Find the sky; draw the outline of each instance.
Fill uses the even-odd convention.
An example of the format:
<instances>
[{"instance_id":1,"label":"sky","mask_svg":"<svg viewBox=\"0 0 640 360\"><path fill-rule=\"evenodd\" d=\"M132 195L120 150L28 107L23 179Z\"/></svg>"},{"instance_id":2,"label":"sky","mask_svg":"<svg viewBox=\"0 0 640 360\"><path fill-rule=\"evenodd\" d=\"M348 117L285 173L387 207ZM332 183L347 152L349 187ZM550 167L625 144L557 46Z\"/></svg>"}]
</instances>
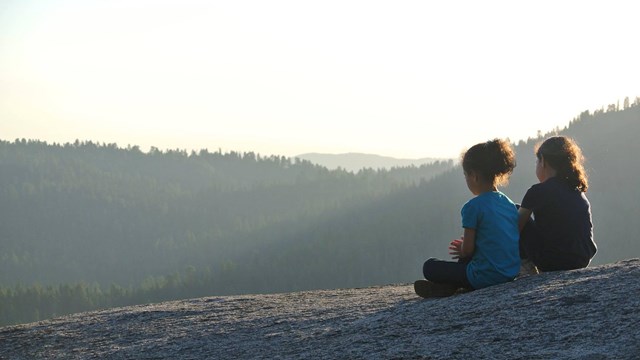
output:
<instances>
[{"instance_id":1,"label":"sky","mask_svg":"<svg viewBox=\"0 0 640 360\"><path fill-rule=\"evenodd\" d=\"M0 0L0 140L23 138L62 143L78 140L167 149L235 151L290 156L306 153L368 153L401 158L459 158L460 152L476 143L499 137L516 141L564 127L584 110L592 111L640 95L640 52L638 48L640 2L631 1L433 1L271 0L267 1L59 0Z\"/></svg>"}]
</instances>

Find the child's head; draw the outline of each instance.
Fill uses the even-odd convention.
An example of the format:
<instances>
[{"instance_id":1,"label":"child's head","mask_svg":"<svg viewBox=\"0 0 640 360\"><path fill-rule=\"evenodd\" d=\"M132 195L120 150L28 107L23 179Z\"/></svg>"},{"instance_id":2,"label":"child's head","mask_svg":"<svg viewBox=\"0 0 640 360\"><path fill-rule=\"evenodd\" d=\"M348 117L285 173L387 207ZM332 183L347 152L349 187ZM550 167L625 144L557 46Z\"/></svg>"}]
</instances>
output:
<instances>
[{"instance_id":1,"label":"child's head","mask_svg":"<svg viewBox=\"0 0 640 360\"><path fill-rule=\"evenodd\" d=\"M571 186L582 192L586 192L588 187L588 182L586 173L583 166L584 159L580 148L574 140L568 137L562 136L555 136L547 139L541 144L537 146L536 153L539 163L544 162L544 166L549 166L556 171L556 177L565 181Z\"/></svg>"},{"instance_id":2,"label":"child's head","mask_svg":"<svg viewBox=\"0 0 640 360\"><path fill-rule=\"evenodd\" d=\"M499 139L495 139L484 143L476 144L465 152L462 157L462 167L466 174L474 173L484 180L493 184L493 186L497 186L507 182L510 175L516 166L515 155L510 145L507 141Z\"/></svg>"}]
</instances>

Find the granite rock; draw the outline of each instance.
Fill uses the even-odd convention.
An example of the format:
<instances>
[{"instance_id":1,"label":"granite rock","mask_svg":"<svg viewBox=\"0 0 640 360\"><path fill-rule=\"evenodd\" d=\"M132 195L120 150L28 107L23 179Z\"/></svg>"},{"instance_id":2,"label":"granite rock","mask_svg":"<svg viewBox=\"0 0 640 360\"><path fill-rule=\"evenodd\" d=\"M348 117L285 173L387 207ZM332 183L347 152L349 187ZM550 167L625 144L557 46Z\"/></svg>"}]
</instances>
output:
<instances>
[{"instance_id":1,"label":"granite rock","mask_svg":"<svg viewBox=\"0 0 640 360\"><path fill-rule=\"evenodd\" d=\"M322 290L281 294L211 297L83 313L35 323L0 328L0 359L304 359L308 358L389 359L640 359L640 259L629 260L572 271L545 273L516 280L509 283L438 299L421 299L415 295L411 284L398 284L357 289Z\"/></svg>"}]
</instances>

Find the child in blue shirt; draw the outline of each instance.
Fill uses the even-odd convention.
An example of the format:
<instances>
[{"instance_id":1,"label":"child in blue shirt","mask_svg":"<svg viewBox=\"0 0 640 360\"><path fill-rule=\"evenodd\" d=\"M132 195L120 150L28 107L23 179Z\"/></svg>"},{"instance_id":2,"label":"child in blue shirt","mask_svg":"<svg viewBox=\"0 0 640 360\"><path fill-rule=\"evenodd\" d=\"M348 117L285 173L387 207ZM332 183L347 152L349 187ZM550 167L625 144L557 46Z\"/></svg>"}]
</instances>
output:
<instances>
[{"instance_id":1,"label":"child in blue shirt","mask_svg":"<svg viewBox=\"0 0 640 360\"><path fill-rule=\"evenodd\" d=\"M464 234L460 239L453 240L449 247L450 253L457 261L445 261L432 258L424 262L423 273L426 280L419 280L414 283L414 288L417 294L424 298L450 296L460 288L477 289L510 281L516 277L520 269L518 214L516 206L507 196L498 190L497 186L506 182L515 167L515 155L509 143L504 140L496 139L472 146L463 156L462 165L467 185L474 197L465 204L461 211Z\"/></svg>"}]
</instances>

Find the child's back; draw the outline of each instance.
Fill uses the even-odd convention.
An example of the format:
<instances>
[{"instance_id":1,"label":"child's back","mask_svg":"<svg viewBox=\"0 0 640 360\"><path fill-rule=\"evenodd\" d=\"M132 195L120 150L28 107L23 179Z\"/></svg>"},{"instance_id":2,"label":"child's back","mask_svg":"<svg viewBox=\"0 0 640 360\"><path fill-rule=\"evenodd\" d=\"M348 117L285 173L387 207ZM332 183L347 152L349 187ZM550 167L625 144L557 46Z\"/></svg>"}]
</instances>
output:
<instances>
[{"instance_id":1,"label":"child's back","mask_svg":"<svg viewBox=\"0 0 640 360\"><path fill-rule=\"evenodd\" d=\"M451 242L449 247L450 253L457 262L440 260L432 258L427 260L423 266L423 273L426 280L419 280L414 283L415 292L423 297L445 296L453 294L458 288L477 289L513 280L520 269L518 215L515 204L504 194L497 190L497 186L505 182L515 167L515 156L508 142L496 139L487 142L474 145L462 157L462 167L468 188L475 197L468 201L461 210L463 231L463 236Z\"/></svg>"},{"instance_id":2,"label":"child's back","mask_svg":"<svg viewBox=\"0 0 640 360\"><path fill-rule=\"evenodd\" d=\"M540 183L533 185L524 196L520 210L521 244L521 257L532 260L541 271L567 270L586 267L597 251L593 238L593 230L590 204L585 194L588 184L582 165L581 151L571 139L564 137L553 137L546 140L538 149L536 171Z\"/></svg>"}]
</instances>

